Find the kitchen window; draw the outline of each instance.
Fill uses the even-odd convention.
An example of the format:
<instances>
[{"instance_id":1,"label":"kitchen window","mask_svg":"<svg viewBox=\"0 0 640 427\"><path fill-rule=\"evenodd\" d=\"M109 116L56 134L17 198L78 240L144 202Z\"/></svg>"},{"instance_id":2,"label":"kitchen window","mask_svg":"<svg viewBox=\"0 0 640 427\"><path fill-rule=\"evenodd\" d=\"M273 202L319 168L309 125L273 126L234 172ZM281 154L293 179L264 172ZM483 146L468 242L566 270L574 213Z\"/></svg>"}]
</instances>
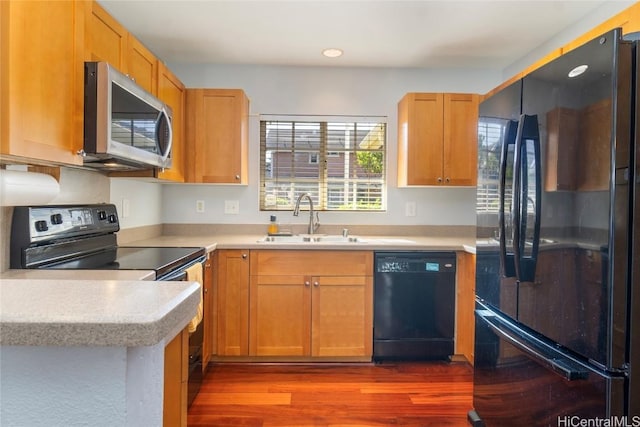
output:
<instances>
[{"instance_id":1,"label":"kitchen window","mask_svg":"<svg viewBox=\"0 0 640 427\"><path fill-rule=\"evenodd\" d=\"M301 194L309 193L314 203L314 209L328 211L382 211L386 209L385 163L386 159L386 118L327 116L310 118L305 116L262 116L260 123L260 210L293 210L296 200Z\"/></svg>"}]
</instances>

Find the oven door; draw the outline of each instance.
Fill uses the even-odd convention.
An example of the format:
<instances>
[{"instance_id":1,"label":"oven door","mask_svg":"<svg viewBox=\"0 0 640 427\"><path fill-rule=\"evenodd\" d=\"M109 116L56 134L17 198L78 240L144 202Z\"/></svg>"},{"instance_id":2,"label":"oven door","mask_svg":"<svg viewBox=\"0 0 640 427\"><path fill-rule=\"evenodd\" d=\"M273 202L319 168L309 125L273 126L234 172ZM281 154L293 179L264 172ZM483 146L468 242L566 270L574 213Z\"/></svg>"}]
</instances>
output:
<instances>
[{"instance_id":1,"label":"oven door","mask_svg":"<svg viewBox=\"0 0 640 427\"><path fill-rule=\"evenodd\" d=\"M189 353L188 370L189 374L188 379L188 406L191 405L198 393L202 383L203 377L203 345L205 312L202 319L194 331L189 334ZM187 269L194 264L199 263L204 267L204 260L199 258L198 260L156 279L162 281L185 281L189 280L187 273Z\"/></svg>"}]
</instances>

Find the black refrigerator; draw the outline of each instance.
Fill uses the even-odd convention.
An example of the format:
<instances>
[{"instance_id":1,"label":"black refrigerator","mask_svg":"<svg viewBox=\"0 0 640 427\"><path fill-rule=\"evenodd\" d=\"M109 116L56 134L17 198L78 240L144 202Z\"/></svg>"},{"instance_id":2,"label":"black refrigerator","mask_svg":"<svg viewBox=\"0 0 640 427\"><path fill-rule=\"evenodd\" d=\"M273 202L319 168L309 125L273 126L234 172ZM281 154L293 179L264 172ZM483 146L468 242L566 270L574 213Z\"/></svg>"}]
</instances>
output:
<instances>
[{"instance_id":1,"label":"black refrigerator","mask_svg":"<svg viewBox=\"0 0 640 427\"><path fill-rule=\"evenodd\" d=\"M477 198L476 289L473 410L468 413L469 424L480 426L640 425L640 194L638 109L638 43L615 29L567 53L485 99L480 105Z\"/></svg>"}]
</instances>

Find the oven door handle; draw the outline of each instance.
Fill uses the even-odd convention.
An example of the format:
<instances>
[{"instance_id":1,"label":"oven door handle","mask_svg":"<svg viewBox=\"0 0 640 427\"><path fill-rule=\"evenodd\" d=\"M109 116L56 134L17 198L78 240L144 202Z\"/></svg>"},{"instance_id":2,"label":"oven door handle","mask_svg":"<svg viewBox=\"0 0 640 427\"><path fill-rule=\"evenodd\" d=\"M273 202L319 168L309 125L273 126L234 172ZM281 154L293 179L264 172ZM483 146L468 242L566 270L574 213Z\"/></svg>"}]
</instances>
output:
<instances>
[{"instance_id":1,"label":"oven door handle","mask_svg":"<svg viewBox=\"0 0 640 427\"><path fill-rule=\"evenodd\" d=\"M186 270L181 269L181 270L174 272L168 274L156 280L167 281L186 281L187 279L187 274Z\"/></svg>"},{"instance_id":2,"label":"oven door handle","mask_svg":"<svg viewBox=\"0 0 640 427\"><path fill-rule=\"evenodd\" d=\"M187 269L192 266L198 263L204 264L206 260L206 256L201 256L194 261L180 268L173 272L167 273L166 275L156 278L156 281L187 281Z\"/></svg>"}]
</instances>

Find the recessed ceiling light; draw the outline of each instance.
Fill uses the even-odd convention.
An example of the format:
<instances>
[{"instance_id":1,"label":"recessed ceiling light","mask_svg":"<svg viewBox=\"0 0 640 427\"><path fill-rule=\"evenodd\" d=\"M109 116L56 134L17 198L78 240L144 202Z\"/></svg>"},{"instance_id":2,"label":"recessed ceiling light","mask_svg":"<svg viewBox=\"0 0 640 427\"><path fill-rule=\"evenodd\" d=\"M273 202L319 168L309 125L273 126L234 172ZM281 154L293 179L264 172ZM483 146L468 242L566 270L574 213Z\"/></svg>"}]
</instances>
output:
<instances>
[{"instance_id":1,"label":"recessed ceiling light","mask_svg":"<svg viewBox=\"0 0 640 427\"><path fill-rule=\"evenodd\" d=\"M584 64L586 65L580 65L571 70L568 74L568 77L573 78L578 76L582 74L588 69L588 65Z\"/></svg>"},{"instance_id":2,"label":"recessed ceiling light","mask_svg":"<svg viewBox=\"0 0 640 427\"><path fill-rule=\"evenodd\" d=\"M322 51L323 55L330 58L334 58L342 56L343 52L341 49L335 48L327 48Z\"/></svg>"}]
</instances>

